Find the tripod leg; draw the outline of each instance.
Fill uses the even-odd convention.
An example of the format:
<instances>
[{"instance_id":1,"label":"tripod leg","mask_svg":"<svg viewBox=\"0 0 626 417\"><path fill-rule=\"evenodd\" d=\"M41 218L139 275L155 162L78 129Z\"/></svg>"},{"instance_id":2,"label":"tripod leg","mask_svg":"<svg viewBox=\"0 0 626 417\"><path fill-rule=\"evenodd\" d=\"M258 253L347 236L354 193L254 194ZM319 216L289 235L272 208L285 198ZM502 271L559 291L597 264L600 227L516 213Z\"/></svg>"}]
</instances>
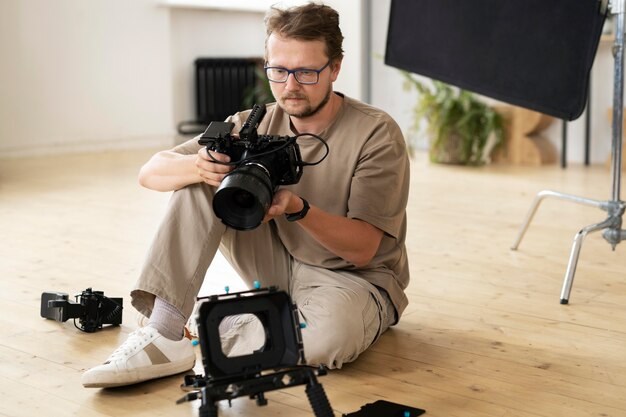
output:
<instances>
[{"instance_id":1,"label":"tripod leg","mask_svg":"<svg viewBox=\"0 0 626 417\"><path fill-rule=\"evenodd\" d=\"M316 417L334 417L334 414L324 390L322 386L316 379L312 374L310 381L310 383L306 385L305 391L310 403Z\"/></svg>"},{"instance_id":2,"label":"tripod leg","mask_svg":"<svg viewBox=\"0 0 626 417\"><path fill-rule=\"evenodd\" d=\"M217 417L218 415L218 409L216 405L212 403L208 403L200 406L199 411L199 417Z\"/></svg>"},{"instance_id":3,"label":"tripod leg","mask_svg":"<svg viewBox=\"0 0 626 417\"><path fill-rule=\"evenodd\" d=\"M203 387L201 397L202 403L199 409L199 417L218 417L218 408L213 398L207 393L207 389Z\"/></svg>"},{"instance_id":4,"label":"tripod leg","mask_svg":"<svg viewBox=\"0 0 626 417\"><path fill-rule=\"evenodd\" d=\"M511 249L516 251L525 233L537 210L541 202L548 197L552 197L568 201L600 208L607 211L608 203L604 201L595 200L576 196L557 192L549 190L543 190L537 194L528 212L518 235L511 248Z\"/></svg>"},{"instance_id":5,"label":"tripod leg","mask_svg":"<svg viewBox=\"0 0 626 417\"><path fill-rule=\"evenodd\" d=\"M575 236L566 272L563 286L560 298L560 304L568 304L572 285L577 264L583 240L585 236L589 233L604 229L613 225L614 219L610 217L602 222L590 225L580 230Z\"/></svg>"}]
</instances>

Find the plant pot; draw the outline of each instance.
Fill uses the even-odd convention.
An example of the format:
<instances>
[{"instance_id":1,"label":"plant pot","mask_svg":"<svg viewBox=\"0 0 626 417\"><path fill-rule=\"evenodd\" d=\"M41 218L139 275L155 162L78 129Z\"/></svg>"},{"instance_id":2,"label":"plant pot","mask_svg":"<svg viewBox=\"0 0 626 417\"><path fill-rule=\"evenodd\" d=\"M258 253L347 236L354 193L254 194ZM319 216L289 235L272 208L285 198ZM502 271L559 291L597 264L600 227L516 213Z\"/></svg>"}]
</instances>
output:
<instances>
[{"instance_id":1,"label":"plant pot","mask_svg":"<svg viewBox=\"0 0 626 417\"><path fill-rule=\"evenodd\" d=\"M430 140L429 155L431 162L446 164L452 164L463 165L467 163L467 161L463 156L461 150L461 137L457 132L452 132L439 143L435 144L432 138Z\"/></svg>"}]
</instances>

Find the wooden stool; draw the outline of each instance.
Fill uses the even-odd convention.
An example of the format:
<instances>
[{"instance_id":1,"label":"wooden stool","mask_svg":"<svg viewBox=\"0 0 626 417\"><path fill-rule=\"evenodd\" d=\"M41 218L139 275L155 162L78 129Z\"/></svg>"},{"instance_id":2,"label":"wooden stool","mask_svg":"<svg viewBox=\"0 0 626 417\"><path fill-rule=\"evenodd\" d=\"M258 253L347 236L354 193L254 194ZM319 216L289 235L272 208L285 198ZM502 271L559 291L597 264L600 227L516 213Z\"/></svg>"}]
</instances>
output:
<instances>
[{"instance_id":1,"label":"wooden stool","mask_svg":"<svg viewBox=\"0 0 626 417\"><path fill-rule=\"evenodd\" d=\"M506 123L505 142L504 146L497 149L492 153L492 161L499 163L506 163L514 165L527 165L536 166L555 163L557 159L557 153L553 144L540 134L554 121L553 117L517 106L499 105L494 108L505 117Z\"/></svg>"}]
</instances>

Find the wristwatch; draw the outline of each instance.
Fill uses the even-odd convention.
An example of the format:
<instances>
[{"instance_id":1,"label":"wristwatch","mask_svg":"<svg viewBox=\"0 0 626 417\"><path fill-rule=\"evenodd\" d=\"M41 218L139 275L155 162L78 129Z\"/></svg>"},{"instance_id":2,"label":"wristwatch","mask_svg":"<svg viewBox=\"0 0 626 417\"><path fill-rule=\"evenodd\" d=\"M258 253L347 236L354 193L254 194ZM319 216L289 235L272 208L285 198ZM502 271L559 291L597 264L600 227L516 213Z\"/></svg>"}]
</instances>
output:
<instances>
[{"instance_id":1,"label":"wristwatch","mask_svg":"<svg viewBox=\"0 0 626 417\"><path fill-rule=\"evenodd\" d=\"M296 221L303 219L306 215L310 207L309 204L304 198L300 197L303 203L303 208L300 212L292 213L285 213L286 219L291 222Z\"/></svg>"}]
</instances>

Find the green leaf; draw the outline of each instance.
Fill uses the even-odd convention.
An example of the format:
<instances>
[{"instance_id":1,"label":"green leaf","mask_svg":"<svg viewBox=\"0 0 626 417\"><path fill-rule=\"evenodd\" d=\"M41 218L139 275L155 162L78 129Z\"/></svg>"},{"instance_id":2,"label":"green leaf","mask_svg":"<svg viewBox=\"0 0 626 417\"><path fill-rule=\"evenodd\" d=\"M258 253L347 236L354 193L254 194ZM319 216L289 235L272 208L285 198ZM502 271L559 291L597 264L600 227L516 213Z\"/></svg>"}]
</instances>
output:
<instances>
[{"instance_id":1,"label":"green leaf","mask_svg":"<svg viewBox=\"0 0 626 417\"><path fill-rule=\"evenodd\" d=\"M415 89L419 95L413 109L414 121L412 129L418 132L422 127L422 120L426 120L426 132L431 136L431 149L442 151L450 149L452 135L458 135L458 146L459 160L463 163L477 165L484 163L486 157L485 152L490 136L494 135L496 146L501 146L504 142L504 121L502 116L469 91L453 87L443 82L435 80L428 82L423 82L417 79L409 72L401 71L404 78L403 88L408 91Z\"/></svg>"}]
</instances>

